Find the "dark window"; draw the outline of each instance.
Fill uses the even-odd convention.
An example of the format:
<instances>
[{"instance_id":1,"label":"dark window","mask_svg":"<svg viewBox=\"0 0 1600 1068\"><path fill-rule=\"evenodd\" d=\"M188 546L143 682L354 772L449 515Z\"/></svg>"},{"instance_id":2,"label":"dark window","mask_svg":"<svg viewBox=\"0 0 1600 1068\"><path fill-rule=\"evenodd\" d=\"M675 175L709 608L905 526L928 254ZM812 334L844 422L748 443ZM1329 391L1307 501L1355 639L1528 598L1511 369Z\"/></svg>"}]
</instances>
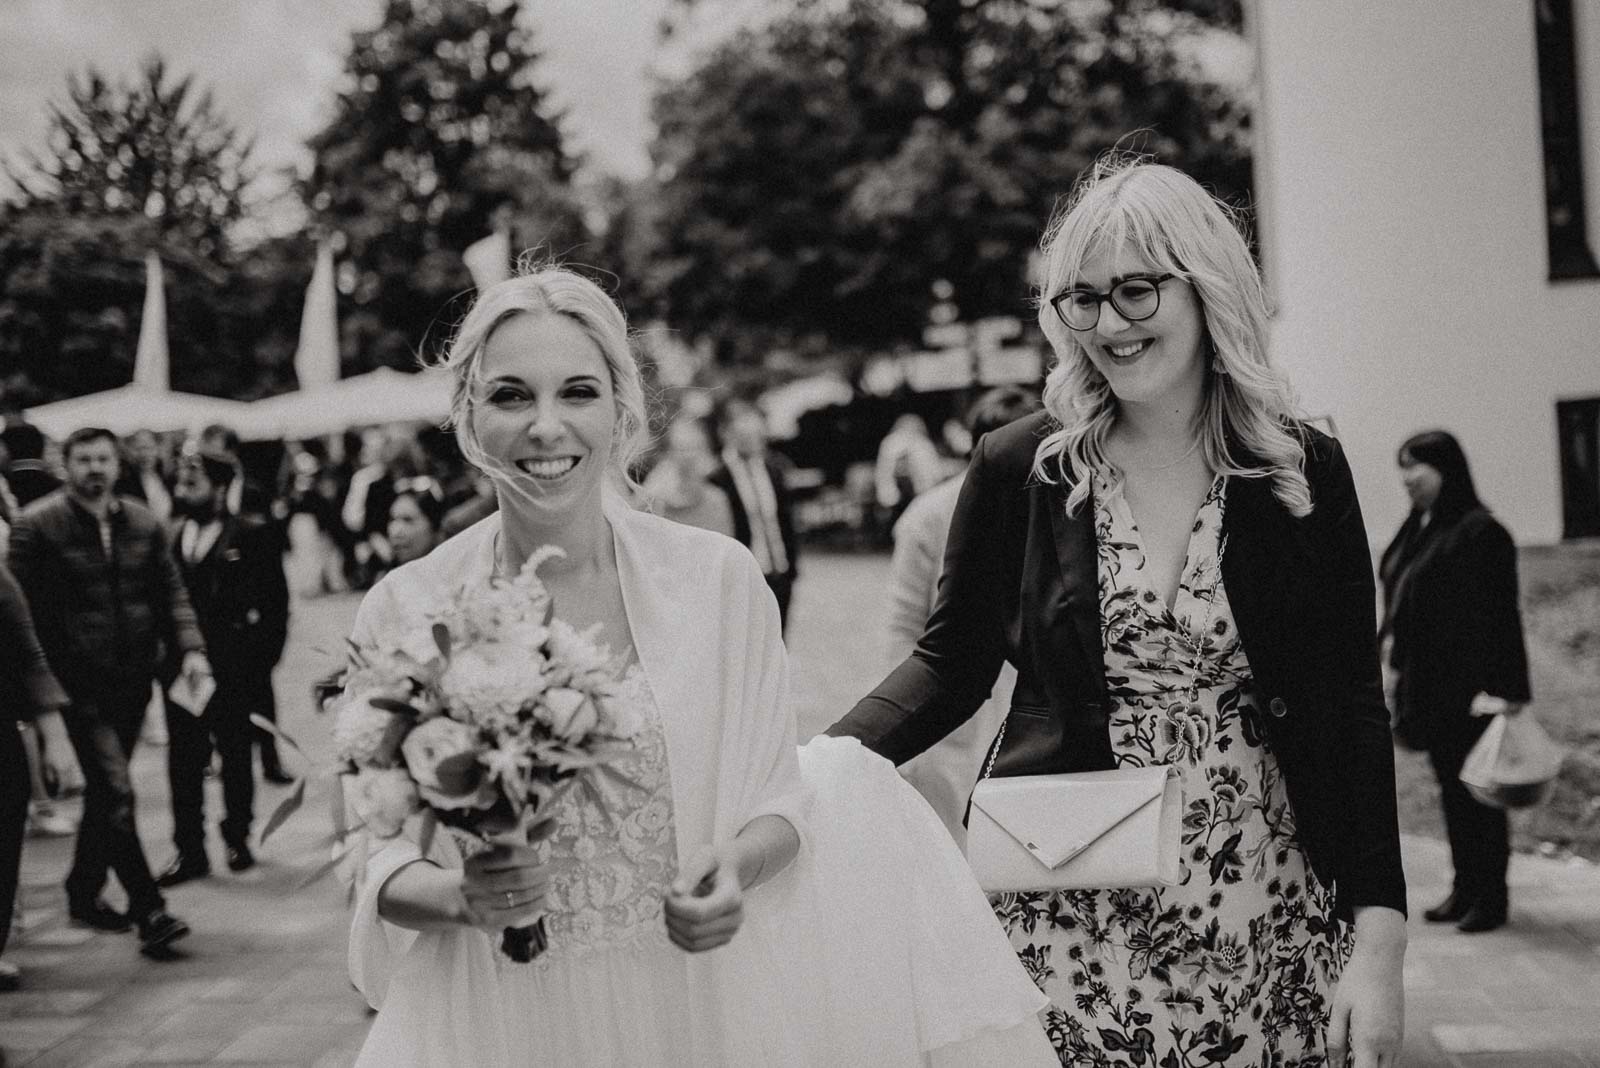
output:
<instances>
[{"instance_id":1,"label":"dark window","mask_svg":"<svg viewBox=\"0 0 1600 1068\"><path fill-rule=\"evenodd\" d=\"M1600 536L1600 397L1557 402L1557 412L1563 504L1563 536L1568 539Z\"/></svg>"},{"instance_id":2,"label":"dark window","mask_svg":"<svg viewBox=\"0 0 1600 1068\"><path fill-rule=\"evenodd\" d=\"M1579 96L1572 0L1534 0L1536 41L1545 184L1549 272L1550 281L1600 277L1600 268L1588 243L1582 162L1583 152L1578 104Z\"/></svg>"}]
</instances>

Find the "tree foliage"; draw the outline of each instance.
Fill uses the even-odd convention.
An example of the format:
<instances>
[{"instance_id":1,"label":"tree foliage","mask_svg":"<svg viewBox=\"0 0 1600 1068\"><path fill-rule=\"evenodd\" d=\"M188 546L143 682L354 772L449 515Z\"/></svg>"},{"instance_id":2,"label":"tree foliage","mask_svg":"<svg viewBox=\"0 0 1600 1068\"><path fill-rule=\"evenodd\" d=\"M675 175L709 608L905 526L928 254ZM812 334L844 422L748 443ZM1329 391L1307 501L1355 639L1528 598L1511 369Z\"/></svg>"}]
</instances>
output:
<instances>
[{"instance_id":1,"label":"tree foliage","mask_svg":"<svg viewBox=\"0 0 1600 1068\"><path fill-rule=\"evenodd\" d=\"M577 163L566 150L560 118L534 76L540 55L515 3L493 6L477 0L389 0L378 28L354 34L334 118L309 141L316 163L301 190L318 226L334 236L343 266L340 314L348 372L383 365L412 368L418 348L436 338L463 309L451 300L472 287L460 253L498 224L511 225L515 244L562 253L586 240L586 229L570 184Z\"/></svg>"},{"instance_id":2,"label":"tree foliage","mask_svg":"<svg viewBox=\"0 0 1600 1068\"><path fill-rule=\"evenodd\" d=\"M164 264L172 385L179 389L211 393L238 392L250 375L251 329L239 316L228 229L246 212L250 143L187 77L172 79L163 60L154 56L140 65L133 80L113 85L98 70L68 77L66 102L52 107L44 149L4 168L17 188L13 202L0 207L0 402L21 405L121 386L130 381L144 298L146 253L155 249Z\"/></svg>"},{"instance_id":3,"label":"tree foliage","mask_svg":"<svg viewBox=\"0 0 1600 1068\"><path fill-rule=\"evenodd\" d=\"M249 161L253 143L219 113L209 92L198 93L191 77L169 79L165 61L155 55L141 64L133 81L113 85L92 66L83 76L69 75L65 105L51 105L45 155L27 154L25 168L5 165L6 174L19 187L18 204L24 208L48 206L74 216L140 216L151 220L162 240L218 264L228 259L227 229L245 213L244 193L253 176Z\"/></svg>"},{"instance_id":4,"label":"tree foliage","mask_svg":"<svg viewBox=\"0 0 1600 1068\"><path fill-rule=\"evenodd\" d=\"M624 222L648 231L641 286L657 313L691 334L718 338L724 358L755 360L774 343L819 348L915 343L933 305L947 292L964 318L1029 312L1027 264L1056 200L1094 156L1119 143L1182 167L1227 197L1248 199L1247 107L1235 95L1208 80L1196 56L1200 42L1237 24L1237 4L1221 0L1162 5L1154 0L812 0L764 26L739 32L656 96L655 175Z\"/></svg>"}]
</instances>

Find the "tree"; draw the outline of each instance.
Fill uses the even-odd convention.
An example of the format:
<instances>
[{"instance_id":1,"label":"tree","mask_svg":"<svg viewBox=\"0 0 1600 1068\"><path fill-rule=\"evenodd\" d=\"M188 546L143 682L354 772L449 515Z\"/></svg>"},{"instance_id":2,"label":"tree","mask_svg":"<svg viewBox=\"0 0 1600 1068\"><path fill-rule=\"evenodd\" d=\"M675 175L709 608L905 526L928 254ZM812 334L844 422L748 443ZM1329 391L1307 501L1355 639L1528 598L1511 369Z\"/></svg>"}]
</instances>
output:
<instances>
[{"instance_id":1,"label":"tree","mask_svg":"<svg viewBox=\"0 0 1600 1068\"><path fill-rule=\"evenodd\" d=\"M570 183L577 163L566 151L560 118L533 77L539 58L531 32L519 24L520 3L492 5L476 0L389 0L380 26L354 35L335 117L309 142L316 162L301 190L318 226L335 235L344 265L340 286L342 341L350 371L379 366L414 368L417 350L434 345L465 308L452 300L472 288L460 253L498 224L511 226L515 243L563 255L589 237Z\"/></svg>"},{"instance_id":2,"label":"tree","mask_svg":"<svg viewBox=\"0 0 1600 1068\"><path fill-rule=\"evenodd\" d=\"M24 155L24 166L4 165L17 190L13 203L0 207L0 393L7 405L21 405L120 386L130 381L144 295L146 253L155 249L165 268L172 383L175 388L212 393L236 392L249 376L250 332L234 313L228 230L246 212L244 198L251 179L249 142L187 78L172 80L159 56L144 61L133 80L114 86L95 70L68 78L66 104L52 107L45 151Z\"/></svg>"},{"instance_id":3,"label":"tree","mask_svg":"<svg viewBox=\"0 0 1600 1068\"><path fill-rule=\"evenodd\" d=\"M213 264L180 248L165 246L154 221L131 213L72 215L47 204L7 208L0 215L0 390L5 406L21 406L118 387L131 382L145 289L145 255L150 248L160 248L164 270L172 386L177 389L218 395L235 392L242 366L224 291Z\"/></svg>"},{"instance_id":4,"label":"tree","mask_svg":"<svg viewBox=\"0 0 1600 1068\"><path fill-rule=\"evenodd\" d=\"M655 179L636 195L649 204L650 256L641 269L653 310L692 335L716 337L726 360L757 360L772 344L818 350L915 344L934 304L949 298L964 318L1030 312L1027 263L1056 199L1095 155L1135 134L1132 145L1189 171L1231 199L1246 200L1249 191L1248 112L1243 102L1204 76L1194 43L1237 26L1238 5L1219 0L1165 6L1152 0L852 0L843 4L809 0L785 17L735 35L656 97Z\"/></svg>"},{"instance_id":5,"label":"tree","mask_svg":"<svg viewBox=\"0 0 1600 1068\"><path fill-rule=\"evenodd\" d=\"M66 106L51 105L45 157L29 153L24 171L5 165L6 174L18 188L17 204L23 208L49 206L74 216L140 216L152 220L161 239L219 265L228 259L227 229L245 214L244 194L254 174L248 163L253 144L218 112L208 91L197 96L190 76L169 83L167 67L159 55L142 62L134 81L113 86L92 66L83 76L69 76Z\"/></svg>"}]
</instances>

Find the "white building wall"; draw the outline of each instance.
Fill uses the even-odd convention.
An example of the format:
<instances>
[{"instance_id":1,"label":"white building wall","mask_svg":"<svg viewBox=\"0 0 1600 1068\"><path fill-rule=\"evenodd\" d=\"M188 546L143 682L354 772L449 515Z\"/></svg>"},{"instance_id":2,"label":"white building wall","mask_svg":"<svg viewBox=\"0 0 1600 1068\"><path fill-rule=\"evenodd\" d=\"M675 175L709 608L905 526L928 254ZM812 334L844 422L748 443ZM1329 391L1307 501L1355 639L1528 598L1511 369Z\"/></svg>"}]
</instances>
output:
<instances>
[{"instance_id":1,"label":"white building wall","mask_svg":"<svg viewBox=\"0 0 1600 1068\"><path fill-rule=\"evenodd\" d=\"M1561 494L1555 411L1557 399L1600 395L1600 279L1549 283L1532 0L1256 0L1246 9L1260 64L1257 171L1265 267L1276 304L1272 347L1312 413L1332 415L1354 469L1371 540L1384 545L1407 512L1393 463L1397 445L1414 431L1439 425L1462 439L1481 495L1523 544L1549 543L1561 535ZM1600 0L1575 0L1590 248L1600 248Z\"/></svg>"}]
</instances>

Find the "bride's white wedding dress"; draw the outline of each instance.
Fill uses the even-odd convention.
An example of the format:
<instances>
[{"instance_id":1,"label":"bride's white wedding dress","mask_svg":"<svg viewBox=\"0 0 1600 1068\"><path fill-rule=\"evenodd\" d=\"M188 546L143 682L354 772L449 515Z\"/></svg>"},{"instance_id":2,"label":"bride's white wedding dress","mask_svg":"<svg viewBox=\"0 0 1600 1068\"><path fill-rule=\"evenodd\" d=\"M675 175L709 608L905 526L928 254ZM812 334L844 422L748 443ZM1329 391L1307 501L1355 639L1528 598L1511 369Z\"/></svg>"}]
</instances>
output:
<instances>
[{"instance_id":1,"label":"bride's white wedding dress","mask_svg":"<svg viewBox=\"0 0 1600 1068\"><path fill-rule=\"evenodd\" d=\"M468 929L415 934L378 919L377 894L388 876L420 855L409 839L395 839L372 855L354 916L350 952L352 977L379 1012L358 1065L795 1065L1053 1065L1057 1061L1034 1015L1046 1000L1024 973L957 848L927 804L883 761L853 740L818 738L795 751L791 724L775 706L782 693L781 643L776 683L764 618L773 607L751 586L741 549L729 540L619 510L608 504L639 662L626 687L650 723L623 770L635 785L569 791L555 812L557 831L539 847L552 869L550 948L530 965L505 960L488 934ZM661 900L683 852L714 835L730 834L762 810L784 814L803 836L800 855L786 871L746 895L743 925L731 944L706 954L685 954L666 939ZM754 719L675 716L699 669L694 641L681 638L684 618L708 618L701 631L731 625L752 665L728 664L700 705L754 706ZM482 565L486 531L474 528L434 554L454 550L371 601L356 629L364 640L383 634L401 605L414 606L418 578L438 590ZM690 577L718 609L716 618L684 614L687 589L659 579L657 551L681 561L721 556L723 565ZM460 865L452 840L440 833L430 860ZM655 619L679 620L670 643ZM774 733L761 727L765 717L788 725Z\"/></svg>"}]
</instances>

